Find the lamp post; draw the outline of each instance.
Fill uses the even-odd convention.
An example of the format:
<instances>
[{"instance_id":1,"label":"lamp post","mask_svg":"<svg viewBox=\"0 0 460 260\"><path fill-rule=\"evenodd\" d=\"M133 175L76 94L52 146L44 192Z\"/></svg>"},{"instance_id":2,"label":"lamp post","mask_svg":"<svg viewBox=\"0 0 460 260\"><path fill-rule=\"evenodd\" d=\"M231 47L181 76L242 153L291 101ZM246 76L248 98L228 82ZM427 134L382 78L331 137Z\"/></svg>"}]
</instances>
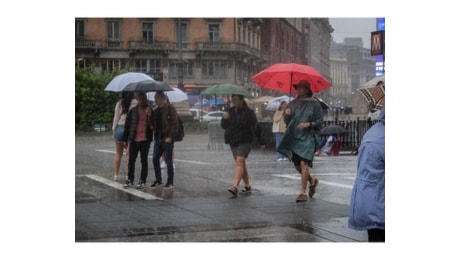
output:
<instances>
[{"instance_id":1,"label":"lamp post","mask_svg":"<svg viewBox=\"0 0 460 260\"><path fill-rule=\"evenodd\" d=\"M181 18L178 18L178 27L179 33L178 31L179 51L179 55L178 74L178 88L181 90L185 92L185 89L183 83L183 70L182 51L182 25Z\"/></svg>"}]
</instances>

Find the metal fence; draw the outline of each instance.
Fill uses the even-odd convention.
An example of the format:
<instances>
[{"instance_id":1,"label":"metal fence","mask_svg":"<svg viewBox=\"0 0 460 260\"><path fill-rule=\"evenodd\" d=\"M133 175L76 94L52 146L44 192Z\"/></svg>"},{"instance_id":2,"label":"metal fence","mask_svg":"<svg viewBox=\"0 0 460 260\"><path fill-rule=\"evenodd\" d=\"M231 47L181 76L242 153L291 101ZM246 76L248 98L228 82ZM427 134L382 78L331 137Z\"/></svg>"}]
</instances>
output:
<instances>
[{"instance_id":1,"label":"metal fence","mask_svg":"<svg viewBox=\"0 0 460 260\"><path fill-rule=\"evenodd\" d=\"M370 127L378 121L376 120L372 121L368 120L361 120L347 120L327 121L323 121L323 127L330 125L339 125L343 127L348 131L344 134L337 135L337 139L341 142L342 146L341 151L352 151L358 147L361 142L363 136ZM208 125L208 149L213 150L217 150L228 149L228 145L225 145L224 140L224 131L220 126L220 122L210 122ZM87 125L86 126L80 125L76 125L76 132L95 133L99 133L111 131L111 123L99 123L101 124ZM272 132L272 122L260 122L263 130L262 138L265 140L267 149L274 150L276 146L274 134ZM258 146L257 140L254 140L254 147ZM187 123L186 125L185 131L187 135Z\"/></svg>"},{"instance_id":2,"label":"metal fence","mask_svg":"<svg viewBox=\"0 0 460 260\"><path fill-rule=\"evenodd\" d=\"M361 142L362 138L365 133L371 126L377 122L377 120L372 121L362 120L338 120L336 121L323 121L323 127L331 125L339 125L343 127L347 130L346 134L337 135L337 139L341 142L341 151L352 151L358 147ZM272 132L272 122L261 122L263 130L263 137L267 144L267 149L275 149L276 146L274 134Z\"/></svg>"}]
</instances>

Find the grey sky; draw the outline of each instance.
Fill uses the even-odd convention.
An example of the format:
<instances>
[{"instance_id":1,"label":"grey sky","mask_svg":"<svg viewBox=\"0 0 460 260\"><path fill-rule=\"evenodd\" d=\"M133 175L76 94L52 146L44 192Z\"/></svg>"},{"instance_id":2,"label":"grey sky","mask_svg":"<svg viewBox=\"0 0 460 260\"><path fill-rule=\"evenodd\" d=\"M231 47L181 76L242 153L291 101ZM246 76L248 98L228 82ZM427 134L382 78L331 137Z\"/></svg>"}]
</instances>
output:
<instances>
[{"instance_id":1,"label":"grey sky","mask_svg":"<svg viewBox=\"0 0 460 260\"><path fill-rule=\"evenodd\" d=\"M329 18L331 26L334 28L334 32L332 34L333 38L336 43L343 43L343 38L354 37L361 37L364 43L364 47L370 49L370 40L371 32L376 30L376 18Z\"/></svg>"}]
</instances>

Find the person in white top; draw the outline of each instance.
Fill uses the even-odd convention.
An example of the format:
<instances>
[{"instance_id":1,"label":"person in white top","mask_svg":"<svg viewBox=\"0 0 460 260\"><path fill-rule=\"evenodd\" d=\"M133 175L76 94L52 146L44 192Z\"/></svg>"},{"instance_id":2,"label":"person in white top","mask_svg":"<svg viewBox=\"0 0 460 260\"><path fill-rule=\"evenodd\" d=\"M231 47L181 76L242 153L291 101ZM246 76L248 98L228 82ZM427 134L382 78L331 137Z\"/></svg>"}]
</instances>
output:
<instances>
[{"instance_id":1,"label":"person in white top","mask_svg":"<svg viewBox=\"0 0 460 260\"><path fill-rule=\"evenodd\" d=\"M286 129L286 125L284 121L284 112L287 106L287 102L286 101L282 101L276 112L274 113L273 120L272 131L275 135L276 148L278 148L281 139ZM285 160L289 160L282 154L277 152L277 159L278 161Z\"/></svg>"},{"instance_id":2,"label":"person in white top","mask_svg":"<svg viewBox=\"0 0 460 260\"><path fill-rule=\"evenodd\" d=\"M121 163L121 159L123 154L123 150L126 149L128 152L128 142L123 142L122 138L123 136L124 129L126 117L129 110L137 105L137 101L134 97L133 92L122 92L122 97L115 106L115 110L114 114L112 127L113 135L115 141L116 147L116 152L114 164L114 179L116 182L119 178L119 171ZM126 168L129 166L128 165L129 153L126 153ZM126 169L126 175L129 170Z\"/></svg>"}]
</instances>

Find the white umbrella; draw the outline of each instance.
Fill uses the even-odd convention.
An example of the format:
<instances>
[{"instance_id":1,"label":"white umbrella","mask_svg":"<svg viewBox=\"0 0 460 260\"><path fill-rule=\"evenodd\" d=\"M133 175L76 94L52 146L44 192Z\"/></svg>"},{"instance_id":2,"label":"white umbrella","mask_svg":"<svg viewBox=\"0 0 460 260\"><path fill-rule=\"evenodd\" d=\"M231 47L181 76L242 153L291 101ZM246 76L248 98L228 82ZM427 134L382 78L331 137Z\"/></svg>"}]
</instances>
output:
<instances>
[{"instance_id":1,"label":"white umbrella","mask_svg":"<svg viewBox=\"0 0 460 260\"><path fill-rule=\"evenodd\" d=\"M278 97L277 97L269 101L265 109L271 111L276 111L279 107L282 101L286 101L288 103L294 99L293 97L290 97L286 95Z\"/></svg>"},{"instance_id":2,"label":"white umbrella","mask_svg":"<svg viewBox=\"0 0 460 260\"><path fill-rule=\"evenodd\" d=\"M166 91L165 93L168 97L168 98L171 103L175 103L183 101L188 100L188 95L178 88L173 88L173 91ZM150 100L154 101L155 92L148 92L147 95L148 100Z\"/></svg>"},{"instance_id":3,"label":"white umbrella","mask_svg":"<svg viewBox=\"0 0 460 260\"><path fill-rule=\"evenodd\" d=\"M134 83L147 80L154 80L149 76L143 73L133 72L128 72L119 75L113 78L108 84L104 90L107 91L119 92L121 91L127 86L131 83Z\"/></svg>"}]
</instances>

